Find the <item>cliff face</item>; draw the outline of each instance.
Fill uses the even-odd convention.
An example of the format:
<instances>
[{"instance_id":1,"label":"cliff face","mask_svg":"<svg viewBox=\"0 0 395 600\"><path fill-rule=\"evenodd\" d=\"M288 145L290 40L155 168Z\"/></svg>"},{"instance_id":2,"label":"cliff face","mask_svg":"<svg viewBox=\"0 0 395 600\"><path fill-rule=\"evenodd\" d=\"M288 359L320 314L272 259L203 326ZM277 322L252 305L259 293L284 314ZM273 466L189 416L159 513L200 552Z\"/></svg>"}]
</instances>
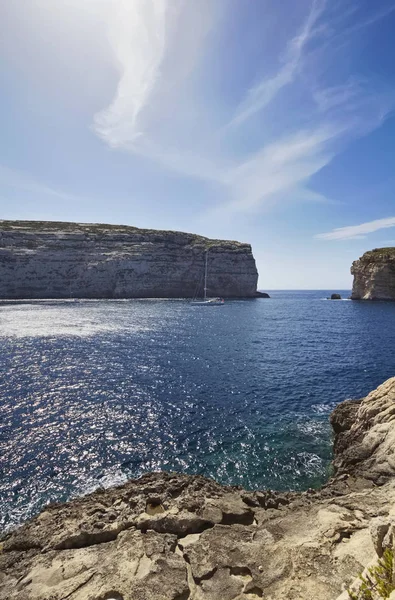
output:
<instances>
[{"instance_id":1,"label":"cliff face","mask_svg":"<svg viewBox=\"0 0 395 600\"><path fill-rule=\"evenodd\" d=\"M77 298L193 297L198 291L202 296L205 253L208 249L208 295L213 296L236 297L250 297L255 295L258 274L250 245L232 241L213 240L192 234L178 232L146 230L126 226L46 222L0 221L0 299L42 298Z\"/></svg>"},{"instance_id":2,"label":"cliff face","mask_svg":"<svg viewBox=\"0 0 395 600\"><path fill-rule=\"evenodd\" d=\"M255 600L259 598L301 600L349 600L348 592L342 592L366 566L386 549L395 547L395 377L360 401L340 404L332 416L335 435L335 474L324 489L302 493L251 492L238 488L225 487L203 477L161 473L148 474L117 488L102 490L68 503L49 506L35 518L4 538L0 561L0 600L203 600Z\"/></svg>"},{"instance_id":3,"label":"cliff face","mask_svg":"<svg viewBox=\"0 0 395 600\"><path fill-rule=\"evenodd\" d=\"M351 298L357 300L395 300L395 248L385 248L377 249L367 252L358 260L353 262L351 272L354 277L352 294Z\"/></svg>"}]
</instances>

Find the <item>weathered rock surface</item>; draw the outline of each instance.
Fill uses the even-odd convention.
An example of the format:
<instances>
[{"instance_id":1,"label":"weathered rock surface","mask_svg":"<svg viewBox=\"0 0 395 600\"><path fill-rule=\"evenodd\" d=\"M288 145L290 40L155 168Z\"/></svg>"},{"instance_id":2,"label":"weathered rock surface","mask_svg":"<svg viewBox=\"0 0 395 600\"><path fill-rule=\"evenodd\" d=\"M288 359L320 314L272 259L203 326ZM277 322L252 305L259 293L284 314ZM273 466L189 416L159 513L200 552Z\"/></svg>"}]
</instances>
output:
<instances>
[{"instance_id":1,"label":"weathered rock surface","mask_svg":"<svg viewBox=\"0 0 395 600\"><path fill-rule=\"evenodd\" d=\"M387 381L369 394L365 399L358 401L348 401L339 405L332 414L331 421L335 431L335 456L333 464L338 474L351 472L356 476L366 478L378 486L395 477L395 377Z\"/></svg>"},{"instance_id":2,"label":"weathered rock surface","mask_svg":"<svg viewBox=\"0 0 395 600\"><path fill-rule=\"evenodd\" d=\"M253 600L260 598L275 600L331 600L341 596L357 575L393 542L395 515L395 378L391 378L361 401L343 403L335 410L332 419L336 437L335 446L334 476L323 489L301 493L251 492L238 488L225 487L203 477L169 473L152 473L119 487L95 493L65 504L50 505L35 518L4 538L0 561L0 600Z\"/></svg>"},{"instance_id":3,"label":"weathered rock surface","mask_svg":"<svg viewBox=\"0 0 395 600\"><path fill-rule=\"evenodd\" d=\"M358 260L353 262L351 272L354 277L351 299L356 300L395 300L395 247L377 249L367 252Z\"/></svg>"},{"instance_id":4,"label":"weathered rock surface","mask_svg":"<svg viewBox=\"0 0 395 600\"><path fill-rule=\"evenodd\" d=\"M198 292L203 296L203 282L205 251L209 249L208 260L208 293L213 296L234 297L255 297L258 274L250 245L232 241L213 240L192 234L179 232L147 230L124 226L91 224L15 221L0 221L0 299L45 298L67 298L71 296L80 298L193 297Z\"/></svg>"}]
</instances>

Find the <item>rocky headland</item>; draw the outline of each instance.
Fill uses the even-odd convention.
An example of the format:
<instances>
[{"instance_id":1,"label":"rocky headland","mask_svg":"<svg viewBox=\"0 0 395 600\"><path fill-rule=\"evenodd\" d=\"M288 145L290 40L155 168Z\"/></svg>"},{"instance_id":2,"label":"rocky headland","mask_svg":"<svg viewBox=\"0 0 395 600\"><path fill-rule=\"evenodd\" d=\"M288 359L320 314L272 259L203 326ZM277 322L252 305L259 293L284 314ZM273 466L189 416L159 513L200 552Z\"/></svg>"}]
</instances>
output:
<instances>
[{"instance_id":1,"label":"rocky headland","mask_svg":"<svg viewBox=\"0 0 395 600\"><path fill-rule=\"evenodd\" d=\"M0 299L87 298L168 298L191 297L203 293L203 282L205 254L208 249L208 294L212 296L233 297L255 297L256 293L258 273L250 245L234 241L215 240L188 233L139 229L135 227L113 225L28 221L0 221Z\"/></svg>"},{"instance_id":2,"label":"rocky headland","mask_svg":"<svg viewBox=\"0 0 395 600\"><path fill-rule=\"evenodd\" d=\"M351 269L351 273L354 277L351 299L356 300L395 300L395 247L375 249L367 252L358 260L353 262Z\"/></svg>"},{"instance_id":3,"label":"rocky headland","mask_svg":"<svg viewBox=\"0 0 395 600\"><path fill-rule=\"evenodd\" d=\"M117 488L99 490L88 496L65 503L47 506L38 516L3 538L0 560L0 600L254 600L260 598L275 600L328 600L349 598L348 587L353 586L355 598L379 598L388 596L357 596L361 581L355 578L369 564L375 565L387 547L393 554L395 522L395 378L391 378L362 400L342 402L330 416L335 435L332 478L322 489L283 493L268 491L247 491L240 488L226 487L206 478L172 473L151 473Z\"/></svg>"}]
</instances>

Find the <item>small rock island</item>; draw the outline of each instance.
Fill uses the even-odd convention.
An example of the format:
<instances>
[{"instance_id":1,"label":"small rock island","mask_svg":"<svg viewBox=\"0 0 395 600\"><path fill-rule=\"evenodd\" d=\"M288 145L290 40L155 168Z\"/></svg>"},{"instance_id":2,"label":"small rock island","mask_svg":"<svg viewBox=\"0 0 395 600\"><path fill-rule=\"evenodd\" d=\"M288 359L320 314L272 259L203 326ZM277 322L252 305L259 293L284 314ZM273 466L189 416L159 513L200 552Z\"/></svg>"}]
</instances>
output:
<instances>
[{"instance_id":1,"label":"small rock island","mask_svg":"<svg viewBox=\"0 0 395 600\"><path fill-rule=\"evenodd\" d=\"M203 278L206 252L208 251L208 292L210 296L233 297L256 297L258 273L250 244L233 241L216 240L189 233L143 229L130 226L57 222L23 221L0 221L0 299L131 298L188 298L203 293Z\"/></svg>"},{"instance_id":2,"label":"small rock island","mask_svg":"<svg viewBox=\"0 0 395 600\"><path fill-rule=\"evenodd\" d=\"M395 301L395 247L389 247L375 249L367 252L358 260L354 261L351 268L351 272L354 277L351 299L356 300L390 300Z\"/></svg>"}]
</instances>

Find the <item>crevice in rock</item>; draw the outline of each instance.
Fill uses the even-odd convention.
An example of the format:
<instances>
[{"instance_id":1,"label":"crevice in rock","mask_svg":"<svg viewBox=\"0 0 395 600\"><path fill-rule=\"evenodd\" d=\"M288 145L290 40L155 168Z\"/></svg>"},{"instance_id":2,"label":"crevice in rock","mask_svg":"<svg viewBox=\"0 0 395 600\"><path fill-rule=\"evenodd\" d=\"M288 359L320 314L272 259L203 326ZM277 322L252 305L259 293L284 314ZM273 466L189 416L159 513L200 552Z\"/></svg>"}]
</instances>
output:
<instances>
[{"instance_id":1,"label":"crevice in rock","mask_svg":"<svg viewBox=\"0 0 395 600\"><path fill-rule=\"evenodd\" d=\"M231 525L236 524L249 525L253 524L254 520L254 513L251 511L247 511L242 514L231 514L233 513L224 514L221 523L223 525Z\"/></svg>"},{"instance_id":2,"label":"crevice in rock","mask_svg":"<svg viewBox=\"0 0 395 600\"><path fill-rule=\"evenodd\" d=\"M186 591L179 594L178 594L172 599L175 600L189 600L191 597L190 591Z\"/></svg>"},{"instance_id":3,"label":"crevice in rock","mask_svg":"<svg viewBox=\"0 0 395 600\"><path fill-rule=\"evenodd\" d=\"M121 532L133 527L135 523L127 522L117 528L112 530L103 530L96 532L82 532L74 536L71 536L60 542L54 546L54 550L64 550L84 548L99 544L115 541ZM49 547L47 547L46 551L53 549Z\"/></svg>"},{"instance_id":4,"label":"crevice in rock","mask_svg":"<svg viewBox=\"0 0 395 600\"><path fill-rule=\"evenodd\" d=\"M75 594L75 592L76 592L86 585L96 574L96 572L93 572L85 581L80 584L73 590L68 594L63 597L63 600L66 600Z\"/></svg>"},{"instance_id":5,"label":"crevice in rock","mask_svg":"<svg viewBox=\"0 0 395 600\"><path fill-rule=\"evenodd\" d=\"M182 522L176 519L172 520L167 520L163 519L163 520L145 522L136 524L137 529L144 534L151 530L163 534L169 534L176 535L178 539L193 534L199 534L206 530L214 527L214 523L206 521L192 522L188 525L183 525Z\"/></svg>"},{"instance_id":6,"label":"crevice in rock","mask_svg":"<svg viewBox=\"0 0 395 600\"><path fill-rule=\"evenodd\" d=\"M229 567L230 571L230 575L244 577L248 576L249 577L253 577L249 568L244 566L231 566Z\"/></svg>"},{"instance_id":7,"label":"crevice in rock","mask_svg":"<svg viewBox=\"0 0 395 600\"><path fill-rule=\"evenodd\" d=\"M200 577L196 577L196 576L193 577L196 584L200 584L203 580L204 581L211 579L214 575L218 569L218 568L216 565L215 567Z\"/></svg>"},{"instance_id":8,"label":"crevice in rock","mask_svg":"<svg viewBox=\"0 0 395 600\"><path fill-rule=\"evenodd\" d=\"M16 540L15 542L8 544L5 542L3 545L2 551L5 553L16 552L27 552L31 550L42 550L43 548L42 544L36 543L38 544L27 542L27 543L22 540Z\"/></svg>"},{"instance_id":9,"label":"crevice in rock","mask_svg":"<svg viewBox=\"0 0 395 600\"><path fill-rule=\"evenodd\" d=\"M345 539L350 539L352 535L357 529L357 528L353 530L347 530L339 531L338 533L339 537L338 542L342 541Z\"/></svg>"},{"instance_id":10,"label":"crevice in rock","mask_svg":"<svg viewBox=\"0 0 395 600\"><path fill-rule=\"evenodd\" d=\"M193 598L196 592L196 583L192 573L192 569L189 558L182 550L181 546L177 544L176 552L182 557L184 561L186 566L187 578L187 583L189 588L189 592L187 596L186 595L186 600L189 598Z\"/></svg>"},{"instance_id":11,"label":"crevice in rock","mask_svg":"<svg viewBox=\"0 0 395 600\"><path fill-rule=\"evenodd\" d=\"M251 588L247 591L244 592L245 595L249 596L249 595L261 598L263 597L263 590L260 588L256 586L252 588Z\"/></svg>"}]
</instances>

